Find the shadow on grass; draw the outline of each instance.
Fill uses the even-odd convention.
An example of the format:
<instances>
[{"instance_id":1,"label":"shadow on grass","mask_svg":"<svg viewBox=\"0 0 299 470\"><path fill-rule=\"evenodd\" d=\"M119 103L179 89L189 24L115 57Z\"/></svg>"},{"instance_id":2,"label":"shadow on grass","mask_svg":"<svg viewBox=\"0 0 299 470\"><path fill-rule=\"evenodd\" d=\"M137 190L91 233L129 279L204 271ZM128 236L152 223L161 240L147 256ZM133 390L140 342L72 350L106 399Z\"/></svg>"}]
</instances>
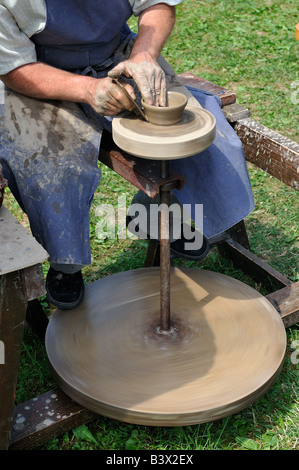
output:
<instances>
[{"instance_id":1,"label":"shadow on grass","mask_svg":"<svg viewBox=\"0 0 299 470\"><path fill-rule=\"evenodd\" d=\"M293 282L298 280L299 251L298 240L295 228L292 232L283 230L255 218L249 218L245 221L252 253L257 256L263 261ZM144 264L148 243L144 240L136 239L138 240L115 241L109 241L99 246L97 254L98 258L94 260L93 265L88 271L88 279L92 281L117 272L141 268ZM174 265L181 267L188 267L211 270L217 272L230 276L248 284L255 289L260 290L262 286L241 270L233 266L230 260L220 255L216 246L212 247L208 256L203 261L189 261L182 259L174 259ZM262 291L265 294L270 292Z\"/></svg>"}]
</instances>

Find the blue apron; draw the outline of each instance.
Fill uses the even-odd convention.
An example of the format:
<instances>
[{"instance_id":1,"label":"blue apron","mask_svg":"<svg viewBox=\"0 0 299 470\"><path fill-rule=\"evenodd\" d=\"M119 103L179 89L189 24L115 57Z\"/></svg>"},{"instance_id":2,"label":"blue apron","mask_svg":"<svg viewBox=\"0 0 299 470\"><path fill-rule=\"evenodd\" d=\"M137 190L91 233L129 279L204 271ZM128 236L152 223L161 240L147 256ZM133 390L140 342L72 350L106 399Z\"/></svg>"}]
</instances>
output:
<instances>
[{"instance_id":1,"label":"blue apron","mask_svg":"<svg viewBox=\"0 0 299 470\"><path fill-rule=\"evenodd\" d=\"M3 166L3 172L13 193L27 214L33 234L49 253L51 262L59 264L90 264L89 211L93 196L102 176L98 167L98 157L102 128L111 129L111 120L98 115L90 106L48 101L41 102L41 110L37 111L34 107L39 101L7 91L7 104L12 96L18 105L19 114L8 104L0 119L9 121L10 131L0 132L0 161ZM125 24L132 13L128 0L85 0L83 9L81 0L47 0L47 22L44 30L30 38L35 42L38 59L56 67L102 78L119 62L128 58L135 37ZM215 141L208 149L197 156L171 162L171 167L185 174L186 185L175 194L182 204L203 204L204 218L203 228L205 235L209 237L225 230L246 217L254 208L253 198L241 143L223 115L218 97L207 93L189 88L194 97L216 117L217 129ZM34 131L25 128L24 112L36 128L34 143L29 140L26 148L19 137ZM46 116L43 139L40 128ZM69 142L69 137L73 137L74 144ZM194 220L199 227L201 222ZM193 210L190 215L195 218Z\"/></svg>"},{"instance_id":2,"label":"blue apron","mask_svg":"<svg viewBox=\"0 0 299 470\"><path fill-rule=\"evenodd\" d=\"M205 235L209 238L228 229L248 216L254 208L254 201L246 164L242 143L222 112L220 99L216 96L205 91L187 87L192 94L202 106L213 114L216 120L216 135L212 144L204 151L197 155L181 160L173 160L172 169L185 175L186 184L181 191L173 190L181 204L191 204L191 211L190 215L198 227L202 227ZM197 220L197 212L195 208L196 203L203 205L203 220Z\"/></svg>"},{"instance_id":3,"label":"blue apron","mask_svg":"<svg viewBox=\"0 0 299 470\"><path fill-rule=\"evenodd\" d=\"M31 37L36 46L38 60L62 69L69 70L83 69L90 65L95 66L102 64L111 57L129 30L125 22L132 16L132 10L128 0L85 0L82 6L82 0L46 0L47 12L47 21L43 31Z\"/></svg>"}]
</instances>

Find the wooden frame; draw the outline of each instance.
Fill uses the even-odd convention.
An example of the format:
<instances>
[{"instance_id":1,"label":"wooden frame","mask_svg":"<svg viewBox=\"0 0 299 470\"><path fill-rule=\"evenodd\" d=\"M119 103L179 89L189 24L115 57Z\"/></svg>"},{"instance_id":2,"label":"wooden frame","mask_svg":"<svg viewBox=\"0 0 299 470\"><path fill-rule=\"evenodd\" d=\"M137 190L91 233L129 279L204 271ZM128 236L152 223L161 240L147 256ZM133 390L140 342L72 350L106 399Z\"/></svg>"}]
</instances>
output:
<instances>
[{"instance_id":1,"label":"wooden frame","mask_svg":"<svg viewBox=\"0 0 299 470\"><path fill-rule=\"evenodd\" d=\"M4 346L4 359L0 365L0 449L6 448L9 444L9 439L11 430L15 396L26 315L28 304L45 293L41 263L48 259L48 255L32 236L20 225L3 205L0 209L0 225L1 251L0 270L0 338ZM43 312L41 318L45 317Z\"/></svg>"},{"instance_id":2,"label":"wooden frame","mask_svg":"<svg viewBox=\"0 0 299 470\"><path fill-rule=\"evenodd\" d=\"M249 119L249 111L236 103L236 97L234 93L187 72L179 76L184 84L210 91L218 95L222 99L224 113L243 143L246 159L293 188L298 189L299 145ZM32 449L57 436L75 427L94 419L98 416L75 403L61 391L55 389L16 407L13 415L9 449ZM293 283L288 279L251 253L244 220L230 230L210 240L211 245L217 245L222 254L229 257L234 263L267 287L271 286L274 290L267 297L281 316L286 328L299 321L299 282ZM101 144L100 160L134 185L137 189L141 189L153 198L157 194L162 183L157 170L157 176L149 178L147 168L148 162L142 161L124 153L114 145L111 136L106 135ZM27 315L32 326L43 340L46 323L42 318L40 330L36 320L41 318L38 304L31 299L27 309ZM149 266L157 263L157 245L150 242L145 264ZM170 175L169 182L176 182L178 188L183 182L183 175ZM51 410L51 419L49 415L49 403ZM27 426L22 426L24 421Z\"/></svg>"}]
</instances>

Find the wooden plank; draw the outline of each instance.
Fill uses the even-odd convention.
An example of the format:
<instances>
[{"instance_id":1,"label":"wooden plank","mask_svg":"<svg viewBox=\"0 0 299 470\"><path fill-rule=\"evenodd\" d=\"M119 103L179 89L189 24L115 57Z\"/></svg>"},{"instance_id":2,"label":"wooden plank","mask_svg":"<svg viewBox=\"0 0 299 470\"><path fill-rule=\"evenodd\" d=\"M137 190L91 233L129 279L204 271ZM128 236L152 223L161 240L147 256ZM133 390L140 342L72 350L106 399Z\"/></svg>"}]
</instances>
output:
<instances>
[{"instance_id":1,"label":"wooden plank","mask_svg":"<svg viewBox=\"0 0 299 470\"><path fill-rule=\"evenodd\" d=\"M236 94L229 90L218 85L213 84L213 83L203 79L190 72L185 72L178 75L181 82L186 86L190 86L195 88L204 90L212 93L216 95L221 99L223 106L235 103L236 101Z\"/></svg>"},{"instance_id":2,"label":"wooden plank","mask_svg":"<svg viewBox=\"0 0 299 470\"><path fill-rule=\"evenodd\" d=\"M36 264L38 265L31 266L23 270L24 281L25 295L26 300L29 301L33 300L45 295L46 291L44 283L44 277L42 269L42 264Z\"/></svg>"},{"instance_id":3,"label":"wooden plank","mask_svg":"<svg viewBox=\"0 0 299 470\"><path fill-rule=\"evenodd\" d=\"M219 247L219 252L224 256L229 258L235 266L241 269L255 280L260 283L266 288L272 291L291 285L291 281L259 258L250 251L231 238L224 241Z\"/></svg>"},{"instance_id":4,"label":"wooden plank","mask_svg":"<svg viewBox=\"0 0 299 470\"><path fill-rule=\"evenodd\" d=\"M26 320L28 325L31 329L34 334L44 343L46 331L49 321L38 299L34 299L29 301L27 306L26 315Z\"/></svg>"},{"instance_id":5,"label":"wooden plank","mask_svg":"<svg viewBox=\"0 0 299 470\"><path fill-rule=\"evenodd\" d=\"M223 107L223 112L227 120L232 124L239 120L247 118L250 116L250 111L246 108L237 103L234 103Z\"/></svg>"},{"instance_id":6,"label":"wooden plank","mask_svg":"<svg viewBox=\"0 0 299 470\"><path fill-rule=\"evenodd\" d=\"M227 234L228 234L230 238L237 242L241 245L248 250L250 250L250 245L249 241L244 220L242 220L227 230Z\"/></svg>"},{"instance_id":7,"label":"wooden plank","mask_svg":"<svg viewBox=\"0 0 299 470\"><path fill-rule=\"evenodd\" d=\"M4 205L0 209L0 233L1 247L0 270L0 275L30 267L43 262L48 259L48 254L29 232L21 225Z\"/></svg>"},{"instance_id":8,"label":"wooden plank","mask_svg":"<svg viewBox=\"0 0 299 470\"><path fill-rule=\"evenodd\" d=\"M14 410L9 449L20 450L28 450L33 449L58 436L63 434L68 431L95 419L98 415L80 406L63 393L60 389L53 389L35 398L16 406Z\"/></svg>"},{"instance_id":9,"label":"wooden plank","mask_svg":"<svg viewBox=\"0 0 299 470\"><path fill-rule=\"evenodd\" d=\"M291 326L299 322L299 281L288 286L269 294L266 297L276 309L280 315L284 324L286 328Z\"/></svg>"},{"instance_id":10,"label":"wooden plank","mask_svg":"<svg viewBox=\"0 0 299 470\"><path fill-rule=\"evenodd\" d=\"M158 241L156 240L150 239L148 243L148 247L144 264L144 267L150 267L159 266L160 264L160 245Z\"/></svg>"},{"instance_id":11,"label":"wooden plank","mask_svg":"<svg viewBox=\"0 0 299 470\"><path fill-rule=\"evenodd\" d=\"M152 198L159 194L160 187L168 183L174 182L177 189L181 189L184 185L184 176L180 174L172 174L167 178L161 178L160 174L161 174L160 168L161 162L132 156L121 150L117 147L113 141L111 134L107 131L103 131L99 156L99 160L133 185L144 192Z\"/></svg>"},{"instance_id":12,"label":"wooden plank","mask_svg":"<svg viewBox=\"0 0 299 470\"><path fill-rule=\"evenodd\" d=\"M23 277L21 272L18 271L0 276L0 339L4 349L4 362L0 367L0 449L3 450L7 449L9 441L9 436L11 427L15 396L22 345L27 302L25 301L23 289Z\"/></svg>"},{"instance_id":13,"label":"wooden plank","mask_svg":"<svg viewBox=\"0 0 299 470\"><path fill-rule=\"evenodd\" d=\"M256 122L249 118L237 122L234 129L242 142L244 149L246 160L257 166L284 183L297 190L299 189L299 144Z\"/></svg>"}]
</instances>

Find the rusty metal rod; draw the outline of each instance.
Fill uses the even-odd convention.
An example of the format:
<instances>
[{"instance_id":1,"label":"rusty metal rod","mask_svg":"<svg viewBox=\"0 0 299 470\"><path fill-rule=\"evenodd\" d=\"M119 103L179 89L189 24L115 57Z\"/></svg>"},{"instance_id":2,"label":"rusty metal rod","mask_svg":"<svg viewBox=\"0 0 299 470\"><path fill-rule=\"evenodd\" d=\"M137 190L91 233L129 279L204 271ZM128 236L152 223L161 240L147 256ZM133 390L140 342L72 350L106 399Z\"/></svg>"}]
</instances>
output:
<instances>
[{"instance_id":1,"label":"rusty metal rod","mask_svg":"<svg viewBox=\"0 0 299 470\"><path fill-rule=\"evenodd\" d=\"M164 190L161 186L160 193L160 266L160 319L161 323L160 327L162 332L167 332L171 330L170 317L170 250L169 227L169 216L170 194L170 190ZM161 161L161 178L168 178L168 161Z\"/></svg>"}]
</instances>

